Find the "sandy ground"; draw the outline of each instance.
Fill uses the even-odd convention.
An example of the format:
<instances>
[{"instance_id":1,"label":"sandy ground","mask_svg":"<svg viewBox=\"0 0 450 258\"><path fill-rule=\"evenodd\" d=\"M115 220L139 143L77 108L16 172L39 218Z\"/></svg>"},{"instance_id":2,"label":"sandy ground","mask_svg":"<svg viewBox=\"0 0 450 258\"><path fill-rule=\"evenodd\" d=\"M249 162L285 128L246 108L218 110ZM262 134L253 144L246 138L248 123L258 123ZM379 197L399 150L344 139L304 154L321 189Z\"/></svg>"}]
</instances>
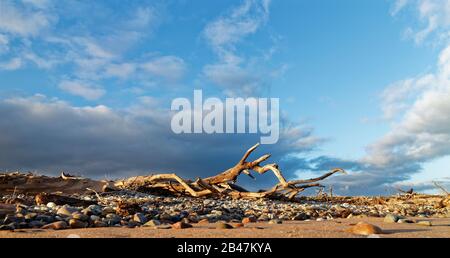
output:
<instances>
[{"instance_id":1,"label":"sandy ground","mask_svg":"<svg viewBox=\"0 0 450 258\"><path fill-rule=\"evenodd\" d=\"M430 227L413 224L384 223L382 218L365 218L363 219L340 219L319 222L315 221L291 221L278 225L274 225L266 223L256 223L246 224L244 228L226 229L215 229L214 224L194 224L193 228L180 230L168 229L134 228L135 229L123 228L96 228L63 230L59 231L49 230L41 230L37 229L31 230L1 231L0 238L64 238L71 237L92 238L174 238L256 238L341 238L362 237L343 232L347 228L356 223L362 221L374 224L382 228L386 232L378 237L385 238L450 238L450 218L444 219L430 219L434 225Z\"/></svg>"}]
</instances>

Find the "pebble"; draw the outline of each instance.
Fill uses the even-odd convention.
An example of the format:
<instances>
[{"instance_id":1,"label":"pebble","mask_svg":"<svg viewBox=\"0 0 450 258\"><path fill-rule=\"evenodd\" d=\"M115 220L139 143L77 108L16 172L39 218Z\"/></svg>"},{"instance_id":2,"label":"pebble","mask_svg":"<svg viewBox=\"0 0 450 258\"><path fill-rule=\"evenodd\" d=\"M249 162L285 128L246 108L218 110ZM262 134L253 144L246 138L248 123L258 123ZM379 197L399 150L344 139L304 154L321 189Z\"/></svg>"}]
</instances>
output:
<instances>
[{"instance_id":1,"label":"pebble","mask_svg":"<svg viewBox=\"0 0 450 258\"><path fill-rule=\"evenodd\" d=\"M147 219L143 213L136 213L133 217L133 221L143 224L145 224L147 221Z\"/></svg>"},{"instance_id":2,"label":"pebble","mask_svg":"<svg viewBox=\"0 0 450 258\"><path fill-rule=\"evenodd\" d=\"M50 202L46 204L47 207L51 209L55 209L57 206L54 202Z\"/></svg>"},{"instance_id":3,"label":"pebble","mask_svg":"<svg viewBox=\"0 0 450 258\"><path fill-rule=\"evenodd\" d=\"M20 205L15 208L15 214L8 214L4 219L0 220L0 226L5 229L13 227L18 228L28 228L32 226L37 226L41 223L45 226L61 220L67 224L71 218L96 227L134 227L138 225L146 225L152 227L159 226L164 223L170 224L180 222L188 224L195 223L228 223L233 226L261 221L272 223L276 220L318 221L335 218L346 218L383 217L385 222L393 223L396 219L398 223L411 222L424 225L429 223L419 221L425 218L450 217L450 208L442 205L436 206L436 200L443 200L439 198L424 198L402 199L394 196L379 202L375 198L363 197L348 198L344 203L335 203L323 202L307 198L300 203L275 200L238 200L230 198L212 199L205 199L185 197L161 197L142 193L110 193L104 196L101 203L82 209L67 205L61 206L51 203L40 205ZM116 214L116 209L118 202L129 200L140 203L141 210L132 210ZM158 219L159 223L149 223L149 218ZM406 220L405 217L417 218L417 221ZM88 196L75 196L82 199ZM90 196L91 200L96 200L94 196ZM9 198L3 195L2 200Z\"/></svg>"},{"instance_id":4,"label":"pebble","mask_svg":"<svg viewBox=\"0 0 450 258\"><path fill-rule=\"evenodd\" d=\"M116 214L110 213L106 215L106 219L107 219L109 223L107 224L114 225L120 223L121 219L122 220L120 216Z\"/></svg>"},{"instance_id":5,"label":"pebble","mask_svg":"<svg viewBox=\"0 0 450 258\"><path fill-rule=\"evenodd\" d=\"M72 218L75 219L83 221L87 221L89 220L89 216L78 212L76 212L72 214Z\"/></svg>"},{"instance_id":6,"label":"pebble","mask_svg":"<svg viewBox=\"0 0 450 258\"><path fill-rule=\"evenodd\" d=\"M345 230L346 232L358 235L366 235L366 236L378 234L383 234L383 233L382 229L374 225L367 223L363 222L359 222L359 223Z\"/></svg>"},{"instance_id":7,"label":"pebble","mask_svg":"<svg viewBox=\"0 0 450 258\"><path fill-rule=\"evenodd\" d=\"M75 229L78 228L86 228L88 225L88 223L78 220L74 219L70 219L69 221L69 225L70 227Z\"/></svg>"},{"instance_id":8,"label":"pebble","mask_svg":"<svg viewBox=\"0 0 450 258\"><path fill-rule=\"evenodd\" d=\"M151 220L147 222L144 225L144 227L156 227L162 224L159 220Z\"/></svg>"},{"instance_id":9,"label":"pebble","mask_svg":"<svg viewBox=\"0 0 450 258\"><path fill-rule=\"evenodd\" d=\"M29 213L25 215L24 218L26 220L30 220L34 219L37 215L36 213Z\"/></svg>"},{"instance_id":10,"label":"pebble","mask_svg":"<svg viewBox=\"0 0 450 258\"><path fill-rule=\"evenodd\" d=\"M178 223L174 223L172 226L173 229L182 229L190 228L194 227L190 224L182 222L176 222Z\"/></svg>"},{"instance_id":11,"label":"pebble","mask_svg":"<svg viewBox=\"0 0 450 258\"><path fill-rule=\"evenodd\" d=\"M89 217L91 221L95 221L100 220L100 217L95 215L92 215Z\"/></svg>"},{"instance_id":12,"label":"pebble","mask_svg":"<svg viewBox=\"0 0 450 258\"><path fill-rule=\"evenodd\" d=\"M73 213L78 211L79 210L73 207L67 206L62 206L59 210L58 208L57 215L64 216L71 216L72 214Z\"/></svg>"},{"instance_id":13,"label":"pebble","mask_svg":"<svg viewBox=\"0 0 450 258\"><path fill-rule=\"evenodd\" d=\"M384 219L384 222L387 223L397 223L400 218L401 220L401 217L394 214L387 214Z\"/></svg>"},{"instance_id":14,"label":"pebble","mask_svg":"<svg viewBox=\"0 0 450 258\"><path fill-rule=\"evenodd\" d=\"M273 219L268 222L270 224L282 224L282 221L278 219Z\"/></svg>"},{"instance_id":15,"label":"pebble","mask_svg":"<svg viewBox=\"0 0 450 258\"><path fill-rule=\"evenodd\" d=\"M97 220L95 221L94 222L94 226L97 227L107 227L108 225L108 224L102 221L98 220Z\"/></svg>"},{"instance_id":16,"label":"pebble","mask_svg":"<svg viewBox=\"0 0 450 258\"><path fill-rule=\"evenodd\" d=\"M110 214L115 214L116 212L114 208L107 206L109 207L104 207L101 212L102 215L104 216Z\"/></svg>"},{"instance_id":17,"label":"pebble","mask_svg":"<svg viewBox=\"0 0 450 258\"><path fill-rule=\"evenodd\" d=\"M254 223L258 220L253 216L249 216L251 217L245 217L242 221L243 224L252 223Z\"/></svg>"},{"instance_id":18,"label":"pebble","mask_svg":"<svg viewBox=\"0 0 450 258\"><path fill-rule=\"evenodd\" d=\"M45 229L47 229L60 230L68 228L68 226L66 222L64 221L58 221L56 222L55 222L45 225L40 228Z\"/></svg>"},{"instance_id":19,"label":"pebble","mask_svg":"<svg viewBox=\"0 0 450 258\"><path fill-rule=\"evenodd\" d=\"M30 221L32 222L28 223L28 226L32 228L40 228L45 225L45 223L41 221Z\"/></svg>"},{"instance_id":20,"label":"pebble","mask_svg":"<svg viewBox=\"0 0 450 258\"><path fill-rule=\"evenodd\" d=\"M56 220L54 216L42 214L40 214L36 216L35 219L36 220L42 221L46 223L50 223L55 221Z\"/></svg>"}]
</instances>

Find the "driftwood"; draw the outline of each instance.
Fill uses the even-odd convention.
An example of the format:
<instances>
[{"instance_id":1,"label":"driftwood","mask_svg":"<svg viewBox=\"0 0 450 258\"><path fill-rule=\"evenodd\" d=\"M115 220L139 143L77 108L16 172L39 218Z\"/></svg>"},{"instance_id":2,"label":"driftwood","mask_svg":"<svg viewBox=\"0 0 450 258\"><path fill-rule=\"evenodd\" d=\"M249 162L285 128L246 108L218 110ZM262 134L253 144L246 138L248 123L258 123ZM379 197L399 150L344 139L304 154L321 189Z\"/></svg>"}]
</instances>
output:
<instances>
[{"instance_id":1,"label":"driftwood","mask_svg":"<svg viewBox=\"0 0 450 258\"><path fill-rule=\"evenodd\" d=\"M109 188L112 187L111 182L103 181L99 181L83 178L73 177L63 174L59 177L54 177L42 176L31 174L23 174L16 172L14 173L4 174L0 174L0 193L5 194L12 194L17 193L28 194L51 193L59 192L67 194L81 194L90 192L87 188L93 189L96 191L101 192L105 191Z\"/></svg>"},{"instance_id":2,"label":"driftwood","mask_svg":"<svg viewBox=\"0 0 450 258\"><path fill-rule=\"evenodd\" d=\"M253 161L247 161L248 157L260 144L256 144L247 151L235 166L215 176L206 178L199 178L194 181L183 179L175 174L159 174L147 176L141 176L133 177L123 180L116 181L115 187L122 189L131 189L136 190L149 189L147 190L161 189L179 195L188 195L194 197L213 196L211 195L222 196L230 196L234 198L285 198L292 199L298 194L308 188L315 187L324 187L317 182L339 172L345 173L344 170L337 168L319 177L306 180L299 180L287 181L282 174L277 164L273 164L261 165L261 163L267 160L270 156L268 153ZM236 185L237 179L242 173L254 178L250 171L253 171L259 174L263 174L269 171L273 172L279 182L272 188L266 191L254 192L250 192Z\"/></svg>"},{"instance_id":3,"label":"driftwood","mask_svg":"<svg viewBox=\"0 0 450 258\"><path fill-rule=\"evenodd\" d=\"M68 199L60 194L75 194L94 193L100 198L98 193L109 191L131 190L136 191L154 192L195 197L216 196L230 196L234 198L283 198L292 199L305 190L314 187L324 187L319 182L338 172L345 173L342 169L337 168L319 177L306 180L299 180L287 181L282 174L277 164L261 165L272 155L266 154L253 161L247 161L248 157L260 144L256 144L247 151L235 166L215 176L204 178L198 178L194 181L184 179L175 174L160 174L145 176L138 176L116 181L97 181L89 179L71 176L63 173L60 177L37 176L32 174L25 175L20 173L0 174L0 194L22 193L29 194L41 194L36 197L36 202L43 203L50 201L57 203L70 201L79 203L78 199ZM256 192L251 192L235 184L240 175L244 174L254 178L251 171L261 174L271 171L275 175L279 182L269 190ZM48 195L51 193L58 193L58 195Z\"/></svg>"},{"instance_id":4,"label":"driftwood","mask_svg":"<svg viewBox=\"0 0 450 258\"><path fill-rule=\"evenodd\" d=\"M13 215L15 213L16 209L16 205L10 204L4 204L0 203L0 218L2 218L7 215Z\"/></svg>"},{"instance_id":5,"label":"driftwood","mask_svg":"<svg viewBox=\"0 0 450 258\"><path fill-rule=\"evenodd\" d=\"M56 194L40 193L35 196L35 201L37 205L46 204L50 202L52 202L56 204L57 205L64 205L66 204L72 206L81 207L86 207L90 205L97 204L97 202L95 201L82 200L82 199Z\"/></svg>"}]
</instances>

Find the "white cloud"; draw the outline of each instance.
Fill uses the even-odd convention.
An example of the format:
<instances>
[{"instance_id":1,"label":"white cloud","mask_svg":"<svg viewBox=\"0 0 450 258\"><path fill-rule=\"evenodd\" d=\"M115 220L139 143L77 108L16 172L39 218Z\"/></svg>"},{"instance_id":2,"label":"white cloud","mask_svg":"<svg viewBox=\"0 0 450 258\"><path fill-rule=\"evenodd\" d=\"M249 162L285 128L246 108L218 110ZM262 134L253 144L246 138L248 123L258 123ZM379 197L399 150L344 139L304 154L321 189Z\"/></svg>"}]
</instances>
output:
<instances>
[{"instance_id":1,"label":"white cloud","mask_svg":"<svg viewBox=\"0 0 450 258\"><path fill-rule=\"evenodd\" d=\"M94 100L98 99L104 95L105 94L105 90L101 88L92 85L87 82L83 81L75 80L76 81L71 81L65 80L67 81L63 81L59 84L59 88L73 95L82 97L88 100Z\"/></svg>"},{"instance_id":2,"label":"white cloud","mask_svg":"<svg viewBox=\"0 0 450 258\"><path fill-rule=\"evenodd\" d=\"M256 67L243 57L239 56L236 45L242 41L248 36L257 32L267 21L269 17L269 9L270 1L265 1L245 0L243 4L232 9L228 13L209 23L204 30L204 36L208 43L212 48L218 57L218 62L213 64L206 65L203 69L203 73L207 79L224 89L225 94L230 95L248 95L257 92L260 86L261 80L256 78L261 74L256 72Z\"/></svg>"},{"instance_id":3,"label":"white cloud","mask_svg":"<svg viewBox=\"0 0 450 258\"><path fill-rule=\"evenodd\" d=\"M401 120L394 123L392 130L386 135L369 147L369 154L365 160L373 164L383 166L391 166L411 162L426 162L442 156L450 155L450 112L450 45L442 51L439 60L437 71L435 74L429 74L415 79L403 81L393 88L392 86L384 93L384 97L389 104L388 110L392 109L393 103L400 102L404 111ZM413 98L411 102L402 102L400 96L407 96L411 90Z\"/></svg>"},{"instance_id":4,"label":"white cloud","mask_svg":"<svg viewBox=\"0 0 450 258\"><path fill-rule=\"evenodd\" d=\"M0 63L0 70L16 70L22 67L23 63L21 59L19 58L14 58L6 62Z\"/></svg>"},{"instance_id":5,"label":"white cloud","mask_svg":"<svg viewBox=\"0 0 450 258\"><path fill-rule=\"evenodd\" d=\"M9 40L7 36L3 34L0 33L0 55L2 55L4 53L9 51Z\"/></svg>"},{"instance_id":6,"label":"white cloud","mask_svg":"<svg viewBox=\"0 0 450 258\"><path fill-rule=\"evenodd\" d=\"M23 58L28 60L32 62L37 65L37 67L41 68L42 69L50 69L54 67L59 61L55 58L43 58L39 56L32 52L27 52L23 54Z\"/></svg>"},{"instance_id":7,"label":"white cloud","mask_svg":"<svg viewBox=\"0 0 450 258\"><path fill-rule=\"evenodd\" d=\"M269 13L268 6L269 8L269 1L263 1L265 2L250 0L246 0L242 5L235 8L226 16L221 17L207 25L205 29L204 34L208 42L219 52L225 51L225 52L234 50L233 44L235 44L242 40L246 36L255 33L259 28L263 24L267 21Z\"/></svg>"},{"instance_id":8,"label":"white cloud","mask_svg":"<svg viewBox=\"0 0 450 258\"><path fill-rule=\"evenodd\" d=\"M448 31L450 28L450 0L397 0L394 4L392 14L395 15L401 11L407 5L412 5L416 10L419 18L423 25L423 27L416 31L410 28L407 29L408 34L412 35L416 43L421 43L432 34L436 34L436 38L440 41L447 41L450 35Z\"/></svg>"},{"instance_id":9,"label":"white cloud","mask_svg":"<svg viewBox=\"0 0 450 258\"><path fill-rule=\"evenodd\" d=\"M77 37L72 39L75 43L79 44L82 48L84 53L85 54L90 57L94 58L103 59L111 59L115 57L115 55L109 51L102 47L94 40L90 38L84 37Z\"/></svg>"},{"instance_id":10,"label":"white cloud","mask_svg":"<svg viewBox=\"0 0 450 258\"><path fill-rule=\"evenodd\" d=\"M396 118L400 115L410 106L411 102L415 100L422 91L434 84L436 79L434 74L428 74L417 77L404 80L394 83L390 85L383 91L381 95L382 99L382 108L384 115L385 119L392 119Z\"/></svg>"},{"instance_id":11,"label":"white cloud","mask_svg":"<svg viewBox=\"0 0 450 258\"><path fill-rule=\"evenodd\" d=\"M183 77L186 71L186 65L183 59L175 56L161 56L163 57L158 57L151 60L147 62L142 63L140 66L143 70L148 72L153 75L163 78L170 81L176 81Z\"/></svg>"},{"instance_id":12,"label":"white cloud","mask_svg":"<svg viewBox=\"0 0 450 258\"><path fill-rule=\"evenodd\" d=\"M238 94L247 96L257 91L259 84L259 80L254 72L252 73L238 65L225 63L220 64L216 64L206 65L203 70L203 72L208 79L214 83L224 88L226 94L230 96Z\"/></svg>"},{"instance_id":13,"label":"white cloud","mask_svg":"<svg viewBox=\"0 0 450 258\"><path fill-rule=\"evenodd\" d=\"M395 1L391 9L391 15L395 16L398 13L411 1L409 0L395 0Z\"/></svg>"},{"instance_id":14,"label":"white cloud","mask_svg":"<svg viewBox=\"0 0 450 258\"><path fill-rule=\"evenodd\" d=\"M10 1L0 1L0 8L1 12L0 19L0 31L17 35L24 36L34 36L38 35L41 31L47 28L55 21L55 17L45 12L40 10L36 10L20 8L14 4Z\"/></svg>"},{"instance_id":15,"label":"white cloud","mask_svg":"<svg viewBox=\"0 0 450 258\"><path fill-rule=\"evenodd\" d=\"M158 22L158 17L157 13L155 9L151 7L141 7L136 9L134 16L134 18L130 20L127 24L129 26L135 29L142 29L147 28L153 24Z\"/></svg>"},{"instance_id":16,"label":"white cloud","mask_svg":"<svg viewBox=\"0 0 450 258\"><path fill-rule=\"evenodd\" d=\"M121 64L112 64L106 67L106 68L105 72L107 76L113 77L117 77L122 79L126 79L135 72L136 68L136 65L132 63L125 63Z\"/></svg>"}]
</instances>

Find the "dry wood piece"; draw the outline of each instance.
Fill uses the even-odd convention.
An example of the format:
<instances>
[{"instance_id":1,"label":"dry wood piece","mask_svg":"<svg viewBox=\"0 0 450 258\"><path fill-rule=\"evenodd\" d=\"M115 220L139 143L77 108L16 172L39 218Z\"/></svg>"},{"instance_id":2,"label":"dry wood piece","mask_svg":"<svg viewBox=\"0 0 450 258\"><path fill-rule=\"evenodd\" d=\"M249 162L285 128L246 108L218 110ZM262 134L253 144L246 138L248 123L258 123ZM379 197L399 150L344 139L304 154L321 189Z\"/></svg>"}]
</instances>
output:
<instances>
[{"instance_id":1,"label":"dry wood piece","mask_svg":"<svg viewBox=\"0 0 450 258\"><path fill-rule=\"evenodd\" d=\"M194 181L184 179L175 174L159 174L147 176L138 176L112 182L106 181L98 181L69 175L64 173L59 177L50 177L16 173L0 174L0 194L22 193L29 194L39 194L35 200L39 203L53 202L58 203L73 203L82 206L87 204L78 200L63 195L95 193L101 202L100 193L107 191L140 191L197 197L210 196L230 196L234 198L283 198L292 199L307 188L318 187L324 187L319 182L338 172L345 173L342 169L337 168L319 177L305 180L299 180L287 181L282 174L277 164L271 164L261 165L272 155L266 154L253 161L247 161L248 157L260 144L256 144L247 151L235 166L217 175L206 178L198 178ZM268 191L250 192L235 184L239 176L243 174L254 178L251 171L261 175L270 171L277 177L278 183Z\"/></svg>"},{"instance_id":2,"label":"dry wood piece","mask_svg":"<svg viewBox=\"0 0 450 258\"><path fill-rule=\"evenodd\" d=\"M194 181L182 179L177 174L159 174L147 176L139 176L117 181L115 184L116 188L139 190L147 189L150 191L153 189L162 189L177 195L189 195L194 197L198 197L216 195L221 196L225 195L235 198L285 198L292 199L307 188L316 187L324 187L317 182L325 179L338 172L345 173L344 170L337 168L319 177L306 180L301 180L287 181L284 177L279 169L277 164L272 164L262 165L261 163L267 160L270 156L268 153L253 161L247 161L248 157L260 144L256 144L247 151L236 165L229 169L217 175L203 179L199 178ZM258 192L250 192L236 185L237 178L243 173L253 178L250 171L253 171L259 174L263 174L270 171L277 177L279 183L269 190Z\"/></svg>"},{"instance_id":3,"label":"dry wood piece","mask_svg":"<svg viewBox=\"0 0 450 258\"><path fill-rule=\"evenodd\" d=\"M35 196L35 201L37 205L46 204L50 202L52 202L56 204L57 205L63 205L67 204L71 206L82 207L80 206L86 207L90 205L97 204L97 202L95 201L89 201L76 198L57 194L40 193Z\"/></svg>"},{"instance_id":4,"label":"dry wood piece","mask_svg":"<svg viewBox=\"0 0 450 258\"><path fill-rule=\"evenodd\" d=\"M0 203L0 218L2 218L7 215L11 215L15 213L16 209L16 205L10 204L4 204Z\"/></svg>"},{"instance_id":5,"label":"dry wood piece","mask_svg":"<svg viewBox=\"0 0 450 258\"><path fill-rule=\"evenodd\" d=\"M72 194L76 193L81 194L90 192L86 189L89 188L93 189L99 192L105 191L112 187L113 187L111 182L103 181L97 181L89 179L72 177L68 176L63 173L60 177L54 177L42 176L31 174L23 174L16 172L14 173L4 174L0 174L0 194L8 194L19 193L28 194L49 193L60 192L66 194Z\"/></svg>"}]
</instances>

